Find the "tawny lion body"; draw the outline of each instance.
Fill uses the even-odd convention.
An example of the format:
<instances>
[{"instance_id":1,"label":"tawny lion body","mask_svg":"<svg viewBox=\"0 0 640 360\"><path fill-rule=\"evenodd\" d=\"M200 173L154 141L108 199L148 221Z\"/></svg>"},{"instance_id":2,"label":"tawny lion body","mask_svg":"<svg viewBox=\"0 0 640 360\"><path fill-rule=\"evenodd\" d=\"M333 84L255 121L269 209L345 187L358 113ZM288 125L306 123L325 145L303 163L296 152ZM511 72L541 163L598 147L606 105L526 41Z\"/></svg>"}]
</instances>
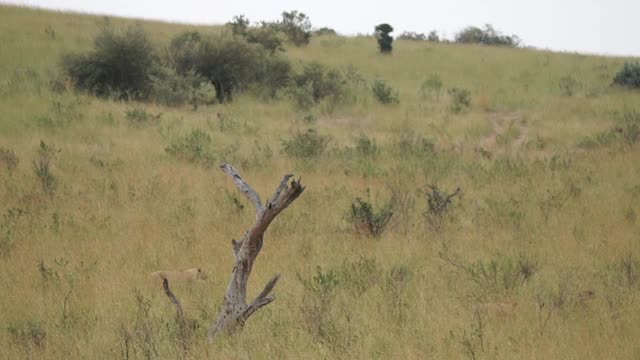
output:
<instances>
[{"instance_id":1,"label":"tawny lion body","mask_svg":"<svg viewBox=\"0 0 640 360\"><path fill-rule=\"evenodd\" d=\"M174 270L170 271L160 271L152 272L150 275L153 280L154 284L162 284L163 279L167 279L170 284L181 283L193 283L198 280L205 280L207 277L201 268L193 268L182 271L178 271Z\"/></svg>"}]
</instances>

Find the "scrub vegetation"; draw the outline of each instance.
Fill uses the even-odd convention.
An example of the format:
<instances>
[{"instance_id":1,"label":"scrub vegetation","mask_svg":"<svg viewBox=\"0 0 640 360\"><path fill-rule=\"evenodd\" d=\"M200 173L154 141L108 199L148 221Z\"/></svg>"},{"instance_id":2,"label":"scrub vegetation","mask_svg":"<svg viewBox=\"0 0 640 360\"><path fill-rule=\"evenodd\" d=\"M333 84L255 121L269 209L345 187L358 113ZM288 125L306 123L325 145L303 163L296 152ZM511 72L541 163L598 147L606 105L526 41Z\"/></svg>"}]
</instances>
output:
<instances>
[{"instance_id":1,"label":"scrub vegetation","mask_svg":"<svg viewBox=\"0 0 640 360\"><path fill-rule=\"evenodd\" d=\"M637 87L637 59L559 53L502 45L456 43L401 36L393 42L393 51L381 55L375 36L344 37L327 30L314 32L305 14L286 11L280 21L252 24L241 16L224 26L196 26L45 11L1 5L0 10L0 340L0 359L138 359L215 358L238 359L414 358L459 359L630 359L640 357L640 97ZM249 319L241 332L207 341L207 330L220 311L234 261L230 241L241 238L256 216L252 206L217 166L222 161L233 165L259 194L271 194L284 173L302 176L306 192L271 224L247 287L251 299L278 272L277 299ZM207 279L171 286L183 309L177 318L174 304L148 275L154 271L202 268ZM506 39L490 27L481 30L501 41Z\"/></svg>"}]
</instances>

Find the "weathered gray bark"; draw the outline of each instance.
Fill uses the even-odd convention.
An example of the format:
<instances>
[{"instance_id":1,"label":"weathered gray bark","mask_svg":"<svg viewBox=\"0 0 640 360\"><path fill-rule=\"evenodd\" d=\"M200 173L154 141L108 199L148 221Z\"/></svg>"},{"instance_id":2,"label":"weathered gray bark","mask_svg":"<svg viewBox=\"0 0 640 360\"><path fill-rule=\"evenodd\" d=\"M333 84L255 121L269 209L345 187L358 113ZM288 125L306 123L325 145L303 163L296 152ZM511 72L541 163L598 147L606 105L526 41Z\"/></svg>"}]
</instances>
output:
<instances>
[{"instance_id":1,"label":"weathered gray bark","mask_svg":"<svg viewBox=\"0 0 640 360\"><path fill-rule=\"evenodd\" d=\"M176 321L178 328L178 339L184 351L188 352L190 346L190 342L192 335L192 330L193 328L191 323L187 321L181 303L171 290L169 284L168 279L164 277L162 285L165 293L169 298L171 302L175 305L177 313L176 316Z\"/></svg>"},{"instance_id":2,"label":"weathered gray bark","mask_svg":"<svg viewBox=\"0 0 640 360\"><path fill-rule=\"evenodd\" d=\"M169 298L172 303L176 306L177 316L178 322L182 324L184 324L185 323L185 319L183 309L181 303L178 298L174 295L170 288L167 278L163 278L163 288L165 293Z\"/></svg>"},{"instance_id":3,"label":"weathered gray bark","mask_svg":"<svg viewBox=\"0 0 640 360\"><path fill-rule=\"evenodd\" d=\"M238 188L253 204L256 210L256 221L252 228L246 232L240 241L232 240L233 251L236 259L231 278L224 296L224 302L217 320L211 327L208 334L208 338L211 342L219 332L231 332L241 329L246 321L255 311L275 300L275 294L271 293L280 277L279 273L271 279L260 293L249 305L246 301L246 293L248 280L254 263L262 247L264 233L274 218L300 196L305 188L300 184L300 179L289 182L293 175L289 174L284 176L271 198L263 205L258 194L240 175L235 168L228 164L221 164L220 169L231 177Z\"/></svg>"}]
</instances>

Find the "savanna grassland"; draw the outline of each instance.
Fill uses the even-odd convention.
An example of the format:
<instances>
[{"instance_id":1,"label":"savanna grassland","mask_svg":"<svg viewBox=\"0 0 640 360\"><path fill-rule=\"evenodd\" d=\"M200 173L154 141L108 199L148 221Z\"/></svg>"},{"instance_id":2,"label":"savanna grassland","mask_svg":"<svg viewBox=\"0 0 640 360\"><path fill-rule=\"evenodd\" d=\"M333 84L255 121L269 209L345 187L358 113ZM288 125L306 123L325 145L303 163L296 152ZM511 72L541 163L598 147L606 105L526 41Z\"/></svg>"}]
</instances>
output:
<instances>
[{"instance_id":1,"label":"savanna grassland","mask_svg":"<svg viewBox=\"0 0 640 360\"><path fill-rule=\"evenodd\" d=\"M224 104L166 107L150 101L121 101L53 87L63 53L90 50L102 17L0 6L0 359L202 358L515 359L632 359L640 357L640 92L611 86L612 79L626 59L522 49L396 40L392 55L379 55L373 37L316 36L306 47L287 46L285 54L295 67L313 60L348 74L350 87L342 99L301 110L287 94L267 100L245 91ZM250 205L227 176L209 162L231 162L265 199L287 172L301 176L307 191L272 223L249 283L250 298L276 273L282 273L275 301L251 317L243 332L208 343L205 332L216 318L233 264L230 240L240 238L256 218ZM185 343L176 329L175 310L163 292L148 279L152 271L203 267L208 279L174 289L196 327ZM219 32L222 28L143 21L139 23L159 48L184 31ZM381 104L370 91L375 80L383 80L397 92L398 103ZM194 149L208 161L194 162L170 149ZM134 20L110 19L117 27L132 24Z\"/></svg>"}]
</instances>

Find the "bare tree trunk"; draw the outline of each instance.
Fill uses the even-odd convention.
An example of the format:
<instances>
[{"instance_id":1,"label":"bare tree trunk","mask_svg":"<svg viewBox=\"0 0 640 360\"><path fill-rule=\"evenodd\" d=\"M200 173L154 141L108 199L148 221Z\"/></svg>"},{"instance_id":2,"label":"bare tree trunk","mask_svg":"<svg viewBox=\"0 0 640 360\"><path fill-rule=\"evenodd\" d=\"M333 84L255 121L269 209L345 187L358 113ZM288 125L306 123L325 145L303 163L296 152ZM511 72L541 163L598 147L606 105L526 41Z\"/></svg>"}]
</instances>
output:
<instances>
[{"instance_id":1,"label":"bare tree trunk","mask_svg":"<svg viewBox=\"0 0 640 360\"><path fill-rule=\"evenodd\" d=\"M167 278L163 278L163 288L165 293L173 304L175 305L177 313L176 314L176 321L178 328L178 339L186 355L189 349L192 332L192 328L190 328L190 324L185 317L181 303L177 297L174 294L170 288L169 283Z\"/></svg>"},{"instance_id":2,"label":"bare tree trunk","mask_svg":"<svg viewBox=\"0 0 640 360\"><path fill-rule=\"evenodd\" d=\"M221 331L232 332L241 329L246 321L255 311L275 300L275 294L271 293L280 277L277 273L266 285L262 291L249 305L246 301L246 292L248 280L254 263L262 247L264 233L274 218L300 196L305 189L300 183L300 179L291 181L290 187L288 181L293 175L285 175L272 196L263 207L259 196L256 191L247 184L234 167L228 164L223 164L219 167L231 177L238 188L254 205L256 210L256 221L252 228L246 232L240 241L231 240L236 262L224 298L224 302L217 320L211 327L208 334L209 341L213 340Z\"/></svg>"}]
</instances>

